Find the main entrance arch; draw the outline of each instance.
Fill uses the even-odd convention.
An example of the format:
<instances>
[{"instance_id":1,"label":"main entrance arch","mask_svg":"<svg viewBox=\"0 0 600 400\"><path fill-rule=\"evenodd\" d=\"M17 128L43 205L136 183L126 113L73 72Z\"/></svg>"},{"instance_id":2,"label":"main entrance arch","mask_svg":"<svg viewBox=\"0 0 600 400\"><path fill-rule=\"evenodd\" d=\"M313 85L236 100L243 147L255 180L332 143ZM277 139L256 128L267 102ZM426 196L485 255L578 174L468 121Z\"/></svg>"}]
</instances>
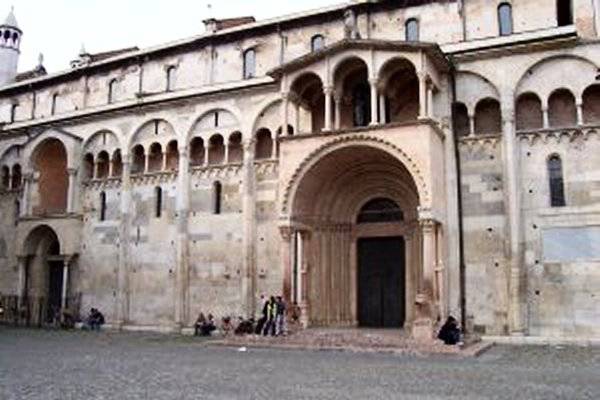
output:
<instances>
[{"instance_id":1,"label":"main entrance arch","mask_svg":"<svg viewBox=\"0 0 600 400\"><path fill-rule=\"evenodd\" d=\"M289 204L292 237L293 261L290 276L290 299L300 305L306 322L311 325L338 326L402 327L413 319L414 313L411 299L415 299L420 270L420 235L418 219L419 195L414 179L403 163L389 152L368 144L352 143L321 156L300 178Z\"/></svg>"}]
</instances>

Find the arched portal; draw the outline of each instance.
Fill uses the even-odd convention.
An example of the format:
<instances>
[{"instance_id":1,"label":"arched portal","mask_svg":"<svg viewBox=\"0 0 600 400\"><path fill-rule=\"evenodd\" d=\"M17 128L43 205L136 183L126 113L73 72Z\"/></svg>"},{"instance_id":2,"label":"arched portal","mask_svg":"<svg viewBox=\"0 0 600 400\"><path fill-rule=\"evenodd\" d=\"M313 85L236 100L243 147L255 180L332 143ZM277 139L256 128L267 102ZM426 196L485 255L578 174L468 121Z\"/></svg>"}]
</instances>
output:
<instances>
[{"instance_id":1,"label":"arched portal","mask_svg":"<svg viewBox=\"0 0 600 400\"><path fill-rule=\"evenodd\" d=\"M69 281L68 262L71 258L64 255L61 243L57 234L52 228L46 225L41 225L32 230L27 236L23 244L23 256L24 261L21 288L22 303L28 311L29 317L34 323L42 324L47 323L56 323L61 320L63 310L74 304L69 304Z\"/></svg>"},{"instance_id":2,"label":"arched portal","mask_svg":"<svg viewBox=\"0 0 600 400\"><path fill-rule=\"evenodd\" d=\"M405 166L393 155L381 149L364 144L356 144L341 148L325 155L300 177L290 205L294 251L300 253L300 260L295 258L291 273L291 299L306 308L304 315L310 325L341 326L402 327L413 319L413 313L411 298L415 298L419 267L419 243L418 217L419 195L413 178Z\"/></svg>"}]
</instances>

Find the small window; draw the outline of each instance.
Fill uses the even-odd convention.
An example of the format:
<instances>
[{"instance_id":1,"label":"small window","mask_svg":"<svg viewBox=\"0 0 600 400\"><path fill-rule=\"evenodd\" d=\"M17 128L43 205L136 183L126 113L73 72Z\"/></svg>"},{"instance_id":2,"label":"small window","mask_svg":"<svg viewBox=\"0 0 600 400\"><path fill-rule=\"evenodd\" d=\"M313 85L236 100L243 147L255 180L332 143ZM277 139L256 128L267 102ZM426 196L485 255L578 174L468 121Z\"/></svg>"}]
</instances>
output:
<instances>
[{"instance_id":1,"label":"small window","mask_svg":"<svg viewBox=\"0 0 600 400\"><path fill-rule=\"evenodd\" d=\"M551 207L564 207L566 204L564 192L564 183L563 176L562 163L561 158L557 155L552 155L548 160L548 171L550 191L550 195Z\"/></svg>"},{"instance_id":2,"label":"small window","mask_svg":"<svg viewBox=\"0 0 600 400\"><path fill-rule=\"evenodd\" d=\"M115 101L116 93L117 80L116 79L112 79L109 83L108 90L108 103L110 104L114 102Z\"/></svg>"},{"instance_id":3,"label":"small window","mask_svg":"<svg viewBox=\"0 0 600 400\"><path fill-rule=\"evenodd\" d=\"M105 192L101 192L100 195L100 211L99 220L101 221L105 221L106 217L106 194Z\"/></svg>"},{"instance_id":4,"label":"small window","mask_svg":"<svg viewBox=\"0 0 600 400\"><path fill-rule=\"evenodd\" d=\"M319 34L314 36L313 36L311 40L311 51L314 52L321 50L325 45L325 41L324 36L323 36Z\"/></svg>"},{"instance_id":5,"label":"small window","mask_svg":"<svg viewBox=\"0 0 600 400\"><path fill-rule=\"evenodd\" d=\"M155 190L155 217L157 218L161 218L162 212L163 192L161 187L156 187Z\"/></svg>"},{"instance_id":6,"label":"small window","mask_svg":"<svg viewBox=\"0 0 600 400\"><path fill-rule=\"evenodd\" d=\"M245 51L243 56L244 66L244 79L250 79L256 77L256 72L255 68L256 60L255 49L250 49Z\"/></svg>"},{"instance_id":7,"label":"small window","mask_svg":"<svg viewBox=\"0 0 600 400\"><path fill-rule=\"evenodd\" d=\"M412 18L407 21L405 25L406 37L406 41L418 41L419 39L419 24L417 20L417 19Z\"/></svg>"},{"instance_id":8,"label":"small window","mask_svg":"<svg viewBox=\"0 0 600 400\"><path fill-rule=\"evenodd\" d=\"M557 22L558 26L567 26L573 24L573 20L572 1L570 0L557 0Z\"/></svg>"},{"instance_id":9,"label":"small window","mask_svg":"<svg viewBox=\"0 0 600 400\"><path fill-rule=\"evenodd\" d=\"M222 192L222 184L218 181L214 183L213 188L213 213L217 215L221 214Z\"/></svg>"},{"instance_id":10,"label":"small window","mask_svg":"<svg viewBox=\"0 0 600 400\"><path fill-rule=\"evenodd\" d=\"M56 111L56 110L58 95L57 93L56 93L52 95L51 104L51 115L55 115Z\"/></svg>"},{"instance_id":11,"label":"small window","mask_svg":"<svg viewBox=\"0 0 600 400\"><path fill-rule=\"evenodd\" d=\"M511 5L507 3L502 3L498 8L498 12L499 34L502 36L511 35L513 32L512 9Z\"/></svg>"},{"instance_id":12,"label":"small window","mask_svg":"<svg viewBox=\"0 0 600 400\"><path fill-rule=\"evenodd\" d=\"M166 75L166 80L167 78L166 87L166 91L168 92L173 90L174 88L174 84L176 68L175 66L170 66L167 68Z\"/></svg>"},{"instance_id":13,"label":"small window","mask_svg":"<svg viewBox=\"0 0 600 400\"><path fill-rule=\"evenodd\" d=\"M17 113L19 105L15 103L16 104L12 104L10 114L10 122L13 123L16 121Z\"/></svg>"}]
</instances>

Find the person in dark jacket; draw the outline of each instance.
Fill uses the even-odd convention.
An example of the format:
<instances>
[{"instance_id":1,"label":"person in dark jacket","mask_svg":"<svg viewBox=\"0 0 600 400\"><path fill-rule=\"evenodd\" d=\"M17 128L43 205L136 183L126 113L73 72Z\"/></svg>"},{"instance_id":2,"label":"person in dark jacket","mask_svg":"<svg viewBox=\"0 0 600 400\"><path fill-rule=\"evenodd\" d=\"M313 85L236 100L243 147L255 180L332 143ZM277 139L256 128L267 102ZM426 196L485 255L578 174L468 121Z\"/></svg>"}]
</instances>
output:
<instances>
[{"instance_id":1,"label":"person in dark jacket","mask_svg":"<svg viewBox=\"0 0 600 400\"><path fill-rule=\"evenodd\" d=\"M263 330L263 335L266 336L270 334L271 336L275 336L276 330L276 322L275 324L276 319L277 303L274 296L271 296L269 300L266 305L267 305L267 320L265 326Z\"/></svg>"},{"instance_id":2,"label":"person in dark jacket","mask_svg":"<svg viewBox=\"0 0 600 400\"><path fill-rule=\"evenodd\" d=\"M276 336L284 335L285 331L285 321L286 309L286 305L282 297L283 296L277 296L276 301Z\"/></svg>"},{"instance_id":3,"label":"person in dark jacket","mask_svg":"<svg viewBox=\"0 0 600 400\"><path fill-rule=\"evenodd\" d=\"M438 339L442 340L446 345L454 345L458 344L461 340L461 332L457 321L453 316L449 316L444 324L441 328L438 334Z\"/></svg>"}]
</instances>

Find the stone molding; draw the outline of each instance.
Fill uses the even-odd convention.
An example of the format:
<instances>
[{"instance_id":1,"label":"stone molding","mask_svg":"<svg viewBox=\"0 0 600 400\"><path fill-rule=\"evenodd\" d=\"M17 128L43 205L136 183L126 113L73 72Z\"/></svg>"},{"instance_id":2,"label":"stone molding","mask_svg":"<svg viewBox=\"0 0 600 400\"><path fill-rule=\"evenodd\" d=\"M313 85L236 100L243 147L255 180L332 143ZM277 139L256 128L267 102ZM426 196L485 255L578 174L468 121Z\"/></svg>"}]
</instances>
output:
<instances>
[{"instance_id":1,"label":"stone molding","mask_svg":"<svg viewBox=\"0 0 600 400\"><path fill-rule=\"evenodd\" d=\"M579 139L586 141L593 138L600 139L600 126L587 126L582 127L561 128L551 129L546 129L527 131L520 131L516 133L521 143L527 144L531 147L539 143L546 144L552 142L556 143L567 142L573 142Z\"/></svg>"}]
</instances>

